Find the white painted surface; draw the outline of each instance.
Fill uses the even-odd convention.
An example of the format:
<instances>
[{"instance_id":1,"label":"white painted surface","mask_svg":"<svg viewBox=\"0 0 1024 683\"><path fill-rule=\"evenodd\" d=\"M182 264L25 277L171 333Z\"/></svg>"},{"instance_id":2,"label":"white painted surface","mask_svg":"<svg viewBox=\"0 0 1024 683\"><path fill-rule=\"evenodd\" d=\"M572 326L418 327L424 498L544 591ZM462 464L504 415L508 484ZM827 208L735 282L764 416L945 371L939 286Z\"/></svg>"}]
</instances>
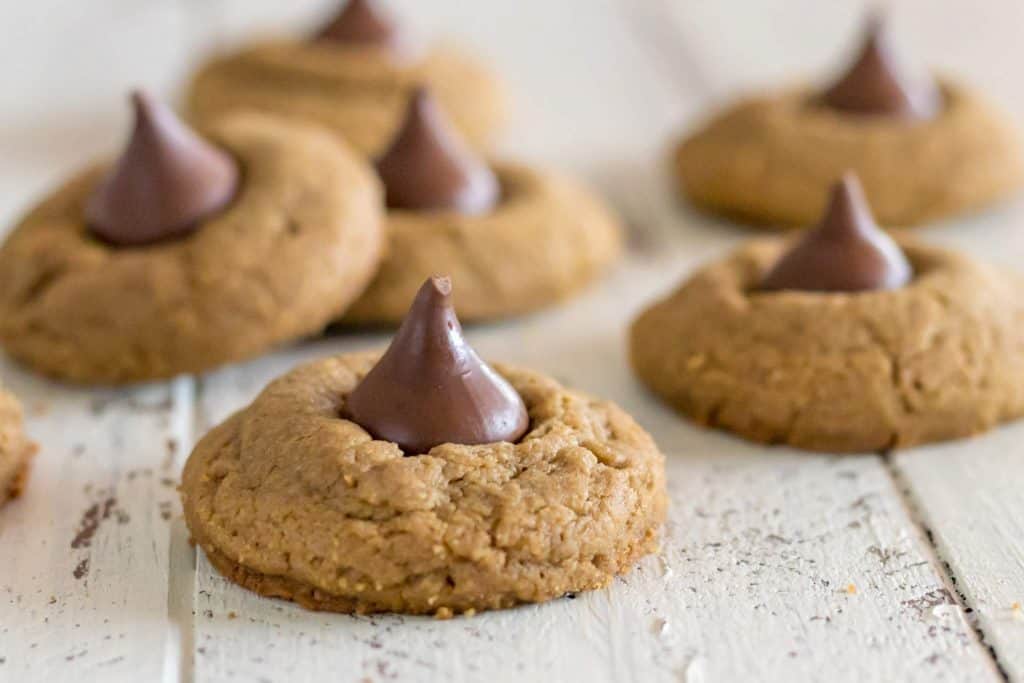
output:
<instances>
[{"instance_id":1,"label":"white painted surface","mask_svg":"<svg viewBox=\"0 0 1024 683\"><path fill-rule=\"evenodd\" d=\"M667 453L673 506L662 552L607 590L551 603L449 622L393 617L357 618L309 613L284 603L257 598L219 578L188 544L173 486L193 437L247 402L271 378L304 358L385 343L386 335L334 335L200 378L118 392L68 388L0 363L0 374L26 403L30 433L43 445L26 496L0 514L0 681L390 681L724 681L745 680L1024 681L1024 503L1020 424L971 441L929 447L884 460L876 456L831 458L756 447L686 424L642 390L625 365L624 328L636 310L695 266L741 240L746 233L676 205L662 166L666 144L714 103L748 88L830 72L852 40L859 3L649 0L523 0L517 3L395 0L394 7L426 34L455 34L488 58L509 82L519 108L503 148L510 154L570 169L586 177L620 209L633 227L634 253L609 279L564 308L468 332L482 354L542 369L575 386L616 400L652 432ZM121 91L139 83L169 95L204 49L237 42L254 31L289 30L312 22L331 0L89 0L42 0L0 6L5 87L0 94L0 219L8 224L42 189L91 156L117 148L126 114ZM1019 3L906 0L893 4L896 24L912 53L981 85L1012 111L1023 115ZM940 225L922 235L1019 268L1024 201L964 221ZM99 520L89 542L70 547L96 504Z\"/></svg>"},{"instance_id":2,"label":"white painted surface","mask_svg":"<svg viewBox=\"0 0 1024 683\"><path fill-rule=\"evenodd\" d=\"M192 380L122 392L77 390L55 386L3 364L3 382L23 400L32 434L41 444L25 494L0 515L0 681L133 681L161 679L166 631L169 524L181 512L174 486L190 439Z\"/></svg>"}]
</instances>

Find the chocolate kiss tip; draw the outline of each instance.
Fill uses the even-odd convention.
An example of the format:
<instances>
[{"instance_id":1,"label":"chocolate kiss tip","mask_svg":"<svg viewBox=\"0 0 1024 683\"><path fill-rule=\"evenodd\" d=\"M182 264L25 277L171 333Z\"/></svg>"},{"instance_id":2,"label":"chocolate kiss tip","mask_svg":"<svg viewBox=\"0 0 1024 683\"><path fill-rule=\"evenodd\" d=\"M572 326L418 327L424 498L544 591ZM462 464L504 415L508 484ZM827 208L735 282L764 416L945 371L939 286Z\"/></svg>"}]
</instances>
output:
<instances>
[{"instance_id":1,"label":"chocolate kiss tip","mask_svg":"<svg viewBox=\"0 0 1024 683\"><path fill-rule=\"evenodd\" d=\"M389 348L347 399L347 416L377 438L397 443L407 455L427 453L432 447L445 443L473 445L517 440L527 431L529 420L524 403L513 387L482 360L465 340L451 302L451 280L446 277L432 277L423 284Z\"/></svg>"},{"instance_id":2,"label":"chocolate kiss tip","mask_svg":"<svg viewBox=\"0 0 1024 683\"><path fill-rule=\"evenodd\" d=\"M401 31L394 21L372 0L349 0L338 14L332 19L316 34L315 39L346 43L383 46L397 51L402 41Z\"/></svg>"},{"instance_id":3,"label":"chocolate kiss tip","mask_svg":"<svg viewBox=\"0 0 1024 683\"><path fill-rule=\"evenodd\" d=\"M204 219L223 209L234 197L238 181L238 167L230 156L203 140L182 123L170 109L143 91L134 91L131 96L135 119L133 131L120 157L89 198L85 207L85 216L90 229L105 241L118 246L133 246L153 243L190 233Z\"/></svg>"},{"instance_id":4,"label":"chocolate kiss tip","mask_svg":"<svg viewBox=\"0 0 1024 683\"><path fill-rule=\"evenodd\" d=\"M899 288L907 284L912 276L912 268L897 244L877 226L870 212L860 184L855 175L848 172L834 185L825 214L817 226L809 230L789 251L784 254L763 279L760 289L768 291L789 290L832 292L850 292Z\"/></svg>"},{"instance_id":5,"label":"chocolate kiss tip","mask_svg":"<svg viewBox=\"0 0 1024 683\"><path fill-rule=\"evenodd\" d=\"M426 88L420 87L412 93L401 125L390 146L375 164L384 184L388 208L420 211L449 210L467 214L480 214L492 209L500 197L500 186L491 169L471 151L448 122L434 98Z\"/></svg>"},{"instance_id":6,"label":"chocolate kiss tip","mask_svg":"<svg viewBox=\"0 0 1024 683\"><path fill-rule=\"evenodd\" d=\"M845 73L822 94L822 103L836 109L858 114L895 116L916 119L932 118L938 113L941 98L933 79L928 77L913 79L908 76L890 42L883 17L877 12L868 17L863 45L857 58Z\"/></svg>"}]
</instances>

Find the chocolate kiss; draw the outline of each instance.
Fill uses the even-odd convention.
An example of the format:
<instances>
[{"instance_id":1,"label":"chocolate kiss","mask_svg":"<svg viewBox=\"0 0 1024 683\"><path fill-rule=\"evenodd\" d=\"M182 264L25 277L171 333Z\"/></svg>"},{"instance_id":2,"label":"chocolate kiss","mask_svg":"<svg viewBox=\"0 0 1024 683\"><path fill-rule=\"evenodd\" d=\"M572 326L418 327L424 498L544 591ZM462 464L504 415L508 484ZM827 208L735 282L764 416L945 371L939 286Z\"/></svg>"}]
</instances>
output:
<instances>
[{"instance_id":1,"label":"chocolate kiss","mask_svg":"<svg viewBox=\"0 0 1024 683\"><path fill-rule=\"evenodd\" d=\"M349 0L338 14L317 33L315 39L357 44L383 46L393 50L398 48L402 41L401 30L389 16L377 7L374 0Z\"/></svg>"},{"instance_id":2,"label":"chocolate kiss","mask_svg":"<svg viewBox=\"0 0 1024 683\"><path fill-rule=\"evenodd\" d=\"M940 97L934 81L929 78L912 79L906 75L891 44L883 22L878 16L869 19L865 39L859 56L846 73L823 93L821 102L833 108L858 114L888 115L923 119L935 117L940 105Z\"/></svg>"},{"instance_id":3,"label":"chocolate kiss","mask_svg":"<svg viewBox=\"0 0 1024 683\"><path fill-rule=\"evenodd\" d=\"M388 150L376 161L377 170L385 186L387 204L389 208L412 210L452 210L467 214L478 214L490 210L499 199L500 191L498 182L491 170L473 154L446 120L433 98L425 88L418 88L412 95L401 127Z\"/></svg>"},{"instance_id":4,"label":"chocolate kiss","mask_svg":"<svg viewBox=\"0 0 1024 683\"><path fill-rule=\"evenodd\" d=\"M348 397L347 415L377 438L397 443L406 454L421 454L442 443L478 444L518 440L526 431L529 421L524 403L513 387L478 357L466 341L451 302L451 283L448 277L431 277L420 289L402 324L387 351Z\"/></svg>"},{"instance_id":5,"label":"chocolate kiss","mask_svg":"<svg viewBox=\"0 0 1024 683\"><path fill-rule=\"evenodd\" d=\"M143 92L133 92L132 98L135 114L135 126L128 143L117 162L92 193L85 206L85 216L91 230L106 241L119 246L143 245L182 235L194 230L199 222L224 208L233 199L238 183L238 167L231 157L200 138L180 121L172 111Z\"/></svg>"},{"instance_id":6,"label":"chocolate kiss","mask_svg":"<svg viewBox=\"0 0 1024 683\"><path fill-rule=\"evenodd\" d=\"M912 270L905 256L895 242L876 225L868 207L859 182L854 174L848 172L833 188L824 217L817 226L809 230L795 246L781 257L761 283L761 290L790 290L848 292L899 288L908 283L912 276Z\"/></svg>"}]
</instances>

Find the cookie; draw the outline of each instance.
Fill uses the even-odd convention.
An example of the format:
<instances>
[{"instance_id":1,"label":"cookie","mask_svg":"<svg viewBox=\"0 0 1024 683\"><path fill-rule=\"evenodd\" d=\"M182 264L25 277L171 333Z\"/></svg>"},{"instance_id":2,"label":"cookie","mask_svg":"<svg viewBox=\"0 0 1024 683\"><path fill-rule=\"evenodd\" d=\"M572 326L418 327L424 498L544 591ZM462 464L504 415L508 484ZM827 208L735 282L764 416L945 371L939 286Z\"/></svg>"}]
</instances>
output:
<instances>
[{"instance_id":1,"label":"cookie","mask_svg":"<svg viewBox=\"0 0 1024 683\"><path fill-rule=\"evenodd\" d=\"M205 189L194 185L196 170L186 164L184 177L171 179L163 160L150 161L146 149L164 149L168 146L152 142L154 121L171 127L169 110L155 114L140 104L139 117L144 117L117 167L91 167L64 184L23 218L0 248L0 341L11 356L45 374L80 382L116 383L163 378L205 370L260 354L285 342L318 332L360 293L374 273L383 244L380 214L381 190L371 170L337 138L317 128L251 112L226 117L209 129L210 140L240 165L239 183L229 203L183 232L169 233L156 242L148 231L143 244L112 243L135 222L110 222L104 233L92 222L112 210L139 222L158 213L169 222L151 225L154 234L174 228L181 204L192 206L191 196ZM138 193L138 177L165 178L169 191ZM193 135L185 129L173 128L168 139L178 140ZM148 200L151 210L138 217L130 209Z\"/></svg>"},{"instance_id":2,"label":"cookie","mask_svg":"<svg viewBox=\"0 0 1024 683\"><path fill-rule=\"evenodd\" d=\"M621 223L597 197L572 180L520 164L499 162L489 165L463 146L438 111L431 106L429 96L422 91L412 97L403 125L391 147L376 164L384 184L388 209L385 221L388 246L378 274L369 287L347 312L342 321L353 324L393 324L400 321L422 281L436 272L447 272L461 285L457 305L461 319L471 321L507 317L543 308L574 295L600 275L619 257L622 249Z\"/></svg>"},{"instance_id":3,"label":"cookie","mask_svg":"<svg viewBox=\"0 0 1024 683\"><path fill-rule=\"evenodd\" d=\"M638 377L669 404L698 423L727 430L754 441L828 452L869 452L963 437L984 431L1024 413L1024 307L1020 302L1021 279L961 255L903 239L898 240L915 272L911 281L904 287L856 292L763 291L759 285L788 248L783 240L761 240L742 247L722 261L699 270L674 293L644 311L631 328L631 360Z\"/></svg>"},{"instance_id":4,"label":"cookie","mask_svg":"<svg viewBox=\"0 0 1024 683\"><path fill-rule=\"evenodd\" d=\"M16 399L9 393L0 388L0 507L9 500L20 495L27 480L30 461L37 447L26 436L23 430L21 409Z\"/></svg>"},{"instance_id":5,"label":"cookie","mask_svg":"<svg viewBox=\"0 0 1024 683\"><path fill-rule=\"evenodd\" d=\"M1006 119L973 91L951 81L912 80L902 75L906 70L894 60L890 46L883 41L880 25L871 25L861 55L846 74L822 93L806 88L741 100L686 137L675 150L674 163L680 192L699 207L766 227L779 228L807 225L821 214L829 183L850 168L860 176L877 217L885 225L914 225L974 210L1006 197L1020 188L1024 175L1017 133Z\"/></svg>"},{"instance_id":6,"label":"cookie","mask_svg":"<svg viewBox=\"0 0 1024 683\"><path fill-rule=\"evenodd\" d=\"M322 34L317 39L262 42L212 60L198 70L187 91L187 112L195 122L206 123L229 110L252 109L316 121L341 135L362 154L375 157L393 137L410 93L420 85L429 85L460 132L475 146L486 147L506 118L506 96L499 80L474 58L447 44L425 49L412 48L397 55L392 44L383 45L373 39L355 40L349 35L327 40Z\"/></svg>"},{"instance_id":7,"label":"cookie","mask_svg":"<svg viewBox=\"0 0 1024 683\"><path fill-rule=\"evenodd\" d=\"M309 609L364 613L386 611L447 616L552 599L569 592L603 587L657 547L658 530L666 514L664 459L651 438L617 406L565 388L539 373L502 365L486 366L465 344L451 308L447 279L433 278L422 287L407 321L386 353L346 354L309 363L272 382L251 404L214 429L199 442L185 466L181 490L186 519L194 539L224 576L262 595L292 600ZM519 425L515 404L521 404L529 418Z\"/></svg>"}]
</instances>

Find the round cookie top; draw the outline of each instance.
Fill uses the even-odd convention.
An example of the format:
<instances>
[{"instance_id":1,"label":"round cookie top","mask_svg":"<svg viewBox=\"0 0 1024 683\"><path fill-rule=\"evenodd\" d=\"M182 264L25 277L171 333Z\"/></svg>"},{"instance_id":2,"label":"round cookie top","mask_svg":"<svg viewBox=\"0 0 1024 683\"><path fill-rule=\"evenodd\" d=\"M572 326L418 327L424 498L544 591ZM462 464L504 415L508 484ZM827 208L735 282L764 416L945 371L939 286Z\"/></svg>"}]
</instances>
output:
<instances>
[{"instance_id":1,"label":"round cookie top","mask_svg":"<svg viewBox=\"0 0 1024 683\"><path fill-rule=\"evenodd\" d=\"M616 406L573 392L536 373L504 366L488 367L465 347L449 307L440 320L447 333L418 317L437 308L444 282L430 281L388 353L343 355L307 364L271 383L252 404L206 435L190 457L183 476L182 495L189 529L215 566L232 579L262 594L292 599L309 608L351 612L393 611L447 615L551 599L567 592L603 586L653 548L666 510L663 457L649 436ZM391 385L402 378L412 381L403 397ZM489 417L510 413L516 418L493 424ZM445 441L438 430L461 442Z\"/></svg>"},{"instance_id":2,"label":"round cookie top","mask_svg":"<svg viewBox=\"0 0 1024 683\"><path fill-rule=\"evenodd\" d=\"M681 141L674 153L679 190L699 207L738 218L760 228L804 227L820 217L830 182L848 169L856 170L879 222L891 226L909 226L975 209L1007 196L1024 182L1024 170L1016 128L974 91L947 80L914 76L897 60L879 21L871 21L860 56L846 73L823 90L801 87L741 100L715 116Z\"/></svg>"},{"instance_id":3,"label":"round cookie top","mask_svg":"<svg viewBox=\"0 0 1024 683\"><path fill-rule=\"evenodd\" d=\"M379 261L382 244L379 184L370 169L333 136L312 127L253 113L238 113L213 124L203 145L230 159L239 172L229 202L190 221L170 221L171 235L154 235L149 224L141 225L142 244L116 244L96 236L92 222L99 214L137 216L139 196L150 205L143 218L180 216L181 201L159 206L163 192L135 193L136 188L121 186L125 159L111 172L105 165L84 170L47 198L20 221L0 250L0 340L11 355L43 372L75 381L116 383L168 377L182 372L196 372L261 353L275 345L319 331L365 288ZM158 154L133 154L129 144L130 170L136 179L147 176L138 166L166 160ZM149 177L179 183L162 166ZM105 195L106 214L86 210ZM171 164L172 171L194 168L187 163ZM119 229L121 235L135 225L128 219Z\"/></svg>"},{"instance_id":4,"label":"round cookie top","mask_svg":"<svg viewBox=\"0 0 1024 683\"><path fill-rule=\"evenodd\" d=\"M517 164L487 162L468 148L435 104L428 88L419 88L409 99L403 124L391 144L376 163L387 196L388 251L374 282L346 314L345 322L393 324L400 321L424 279L436 272L449 272L462 284L458 304L459 315L467 320L507 317L543 307L570 296L604 270L621 252L621 228L618 219L590 192L573 182L553 174Z\"/></svg>"},{"instance_id":5,"label":"round cookie top","mask_svg":"<svg viewBox=\"0 0 1024 683\"><path fill-rule=\"evenodd\" d=\"M408 95L422 84L431 87L457 127L474 147L486 147L506 117L506 95L498 79L476 60L448 44L425 47L372 2L359 0L347 3L337 16L307 39L281 39L261 41L207 62L197 73L188 92L188 108L192 119L203 122L232 109L253 109L314 120L344 136L358 151L371 156L379 155L398 128Z\"/></svg>"},{"instance_id":6,"label":"round cookie top","mask_svg":"<svg viewBox=\"0 0 1024 683\"><path fill-rule=\"evenodd\" d=\"M899 243L913 269L913 279L901 288L853 292L763 291L761 281L790 245L781 240L754 241L720 262L701 269L669 297L645 310L632 325L631 358L638 376L674 407L698 422L726 429L758 442L787 444L811 450L869 452L967 436L1024 413L1024 309L1017 294L1022 283L1016 276L976 262L964 255L900 238Z\"/></svg>"}]
</instances>

